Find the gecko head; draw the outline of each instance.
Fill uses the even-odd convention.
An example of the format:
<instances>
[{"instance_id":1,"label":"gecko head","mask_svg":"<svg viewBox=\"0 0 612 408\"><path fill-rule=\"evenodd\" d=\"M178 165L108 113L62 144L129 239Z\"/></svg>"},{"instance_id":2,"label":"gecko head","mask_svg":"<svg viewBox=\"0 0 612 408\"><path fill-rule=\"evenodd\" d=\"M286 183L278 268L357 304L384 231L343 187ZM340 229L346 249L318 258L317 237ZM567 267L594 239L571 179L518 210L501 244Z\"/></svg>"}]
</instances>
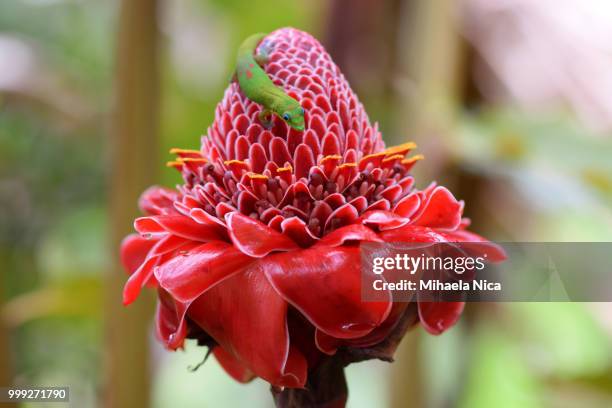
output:
<instances>
[{"instance_id":1,"label":"gecko head","mask_svg":"<svg viewBox=\"0 0 612 408\"><path fill-rule=\"evenodd\" d=\"M298 106L291 108L293 109L286 110L280 115L283 120L290 126L295 129L299 131L303 131L305 126L304 117L304 109L300 105L296 105Z\"/></svg>"}]
</instances>

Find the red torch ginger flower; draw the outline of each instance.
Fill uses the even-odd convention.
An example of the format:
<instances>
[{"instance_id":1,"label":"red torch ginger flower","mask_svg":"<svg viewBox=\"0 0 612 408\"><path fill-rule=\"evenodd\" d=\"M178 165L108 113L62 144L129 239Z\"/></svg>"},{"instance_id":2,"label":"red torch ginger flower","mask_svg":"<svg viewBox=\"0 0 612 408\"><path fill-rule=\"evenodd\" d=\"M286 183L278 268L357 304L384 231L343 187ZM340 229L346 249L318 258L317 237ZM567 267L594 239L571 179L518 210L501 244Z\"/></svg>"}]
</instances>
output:
<instances>
[{"instance_id":1,"label":"red torch ginger flower","mask_svg":"<svg viewBox=\"0 0 612 408\"><path fill-rule=\"evenodd\" d=\"M402 241L418 242L485 241L464 229L467 223L461 220L463 205L446 188L433 184L423 191L415 190L410 170L420 156L406 157L415 146L411 142L386 149L376 125L371 124L362 105L324 48L309 34L292 29L277 30L264 39L271 55L264 71L305 109L305 132L297 132L275 117L272 129L265 129L257 119L261 106L248 100L234 83L229 86L199 150L173 149L178 158L168 164L180 171L185 182L175 191L153 186L142 195L139 207L148 215L135 221L136 234L126 237L121 249L123 262L131 274L124 291L124 303L133 302L145 284L158 288L157 335L170 350L180 348L187 336L215 348L213 353L229 374L241 382L258 376L278 387L305 387L310 372L325 358L341 348L364 351L362 358L390 358L395 344L405 329L418 321L430 333L439 334L454 324L463 310L463 303L391 303L391 299L380 302L362 302L360 296L360 242Z\"/></svg>"}]
</instances>

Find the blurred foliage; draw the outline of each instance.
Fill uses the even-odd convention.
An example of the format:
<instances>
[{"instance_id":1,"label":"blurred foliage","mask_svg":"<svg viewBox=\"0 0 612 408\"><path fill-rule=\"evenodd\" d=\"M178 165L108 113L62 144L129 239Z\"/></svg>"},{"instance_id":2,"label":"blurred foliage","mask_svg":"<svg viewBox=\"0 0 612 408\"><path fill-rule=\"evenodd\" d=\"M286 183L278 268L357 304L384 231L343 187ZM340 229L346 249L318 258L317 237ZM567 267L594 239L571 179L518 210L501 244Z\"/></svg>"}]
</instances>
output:
<instances>
[{"instance_id":1,"label":"blurred foliage","mask_svg":"<svg viewBox=\"0 0 612 408\"><path fill-rule=\"evenodd\" d=\"M490 192L481 197L488 207L488 215L499 222L509 239L527 242L532 241L612 241L612 191L608 188L612 180L612 138L608 135L593 134L569 118L549 115L532 115L504 109L489 109L477 114L464 115L457 131L449 137L452 151L458 164L466 173L483 176L489 179ZM521 218L524 225L515 225Z\"/></svg>"},{"instance_id":2,"label":"blurred foliage","mask_svg":"<svg viewBox=\"0 0 612 408\"><path fill-rule=\"evenodd\" d=\"M612 347L609 333L605 332L584 304L570 303L515 303L504 305L499 310L488 311L473 330L465 355L470 367L461 405L465 407L516 406L543 407L610 406L612 399L610 370L612 359ZM504 312L503 319L499 319L499 312Z\"/></svg>"},{"instance_id":3,"label":"blurred foliage","mask_svg":"<svg viewBox=\"0 0 612 408\"><path fill-rule=\"evenodd\" d=\"M481 114L467 117L463 124L463 132L457 132L457 140L454 144L456 155L483 170L509 174L523 170L526 174L517 174L524 178L519 181L528 188L530 178L537 172L550 183L549 176L554 176L577 190L575 196L565 197L549 196L546 191L534 200L534 204L545 205L553 198L566 199L559 203L589 200L612 206L612 140L608 135L595 135L568 118L548 117L541 115L536 117L511 111L499 110L491 110ZM544 190L548 183L543 183Z\"/></svg>"},{"instance_id":4,"label":"blurred foliage","mask_svg":"<svg viewBox=\"0 0 612 408\"><path fill-rule=\"evenodd\" d=\"M538 407L542 406L540 394L541 393L533 374L521 356L516 344L502 334L496 331L494 327L484 327L475 333L470 349L470 357L473 361L464 396L460 406L473 408L482 407Z\"/></svg>"},{"instance_id":5,"label":"blurred foliage","mask_svg":"<svg viewBox=\"0 0 612 408\"><path fill-rule=\"evenodd\" d=\"M23 384L70 384L72 402L77 406L94 406L97 400L102 339L99 302L105 252L105 212L101 210L105 199L105 125L110 96L109 84L112 78L113 2L43 1L0 1L0 37L19 45L21 53L14 56L21 78L14 88L0 89L0 207L2 218L0 226L0 258L4 271L0 275L0 317L12 329L13 361L16 382ZM4 68L0 74L0 83L6 84L11 71Z\"/></svg>"},{"instance_id":6,"label":"blurred foliage","mask_svg":"<svg viewBox=\"0 0 612 408\"><path fill-rule=\"evenodd\" d=\"M0 2L0 31L30 41L43 55L47 69L59 69L62 75L70 76L70 82L66 84L71 87L79 85L85 91L89 90L92 103L105 102L98 92L108 93L108 86L113 72L111 59L113 40L114 17L116 0L101 2L86 0L81 1L69 0L46 1L42 0L16 0Z\"/></svg>"}]
</instances>

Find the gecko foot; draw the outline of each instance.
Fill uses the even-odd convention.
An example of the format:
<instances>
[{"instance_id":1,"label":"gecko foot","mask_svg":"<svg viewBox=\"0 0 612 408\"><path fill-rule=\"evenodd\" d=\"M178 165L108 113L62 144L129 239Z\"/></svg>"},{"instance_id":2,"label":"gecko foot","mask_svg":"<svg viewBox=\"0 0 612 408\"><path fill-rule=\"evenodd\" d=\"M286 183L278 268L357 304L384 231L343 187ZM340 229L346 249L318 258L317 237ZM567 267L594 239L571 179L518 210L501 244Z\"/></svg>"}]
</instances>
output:
<instances>
[{"instance_id":1,"label":"gecko foot","mask_svg":"<svg viewBox=\"0 0 612 408\"><path fill-rule=\"evenodd\" d=\"M273 115L271 111L265 109L261 111L260 112L258 116L259 120L264 127L268 130L270 130L273 126Z\"/></svg>"},{"instance_id":2,"label":"gecko foot","mask_svg":"<svg viewBox=\"0 0 612 408\"><path fill-rule=\"evenodd\" d=\"M256 54L255 56L254 54L254 59L259 66L263 68L265 64L269 61L269 57L265 54Z\"/></svg>"}]
</instances>

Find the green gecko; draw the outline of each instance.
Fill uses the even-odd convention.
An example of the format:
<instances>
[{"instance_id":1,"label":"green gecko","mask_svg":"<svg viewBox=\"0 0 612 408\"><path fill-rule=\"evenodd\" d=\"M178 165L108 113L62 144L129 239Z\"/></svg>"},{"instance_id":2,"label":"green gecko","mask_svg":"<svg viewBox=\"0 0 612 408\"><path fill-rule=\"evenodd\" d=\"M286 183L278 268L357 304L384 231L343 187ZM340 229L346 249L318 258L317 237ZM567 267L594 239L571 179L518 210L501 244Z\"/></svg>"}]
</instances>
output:
<instances>
[{"instance_id":1,"label":"green gecko","mask_svg":"<svg viewBox=\"0 0 612 408\"><path fill-rule=\"evenodd\" d=\"M240 88L247 98L259 104L263 105L264 109L259 114L260 121L267 127L271 126L271 115L276 114L290 126L299 131L304 131L304 110L297 101L288 95L280 88L274 85L272 81L261 67L267 62L268 57L266 52L254 55L257 46L267 34L259 33L250 36L242 43L238 50L235 76Z\"/></svg>"}]
</instances>

